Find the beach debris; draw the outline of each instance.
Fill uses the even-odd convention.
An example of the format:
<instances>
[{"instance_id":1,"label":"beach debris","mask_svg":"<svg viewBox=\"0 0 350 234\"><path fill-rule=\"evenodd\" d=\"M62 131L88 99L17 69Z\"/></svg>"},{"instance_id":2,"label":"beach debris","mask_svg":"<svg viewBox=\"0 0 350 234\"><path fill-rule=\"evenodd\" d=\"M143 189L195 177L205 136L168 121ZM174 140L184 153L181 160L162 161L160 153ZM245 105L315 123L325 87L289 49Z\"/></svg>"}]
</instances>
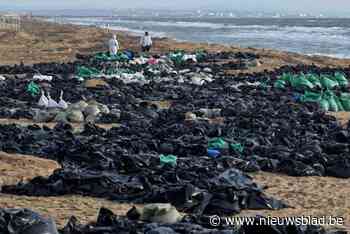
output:
<instances>
[{"instance_id":1,"label":"beach debris","mask_svg":"<svg viewBox=\"0 0 350 234\"><path fill-rule=\"evenodd\" d=\"M40 87L34 82L33 81L29 83L27 87L27 91L30 95L34 97L38 95L40 91Z\"/></svg>"},{"instance_id":2,"label":"beach debris","mask_svg":"<svg viewBox=\"0 0 350 234\"><path fill-rule=\"evenodd\" d=\"M84 116L82 112L83 111L77 110L67 110L67 118L70 122L75 123L80 123L84 122Z\"/></svg>"},{"instance_id":3,"label":"beach debris","mask_svg":"<svg viewBox=\"0 0 350 234\"><path fill-rule=\"evenodd\" d=\"M63 90L61 90L60 96L60 100L58 104L58 107L62 109L67 109L68 107L68 103L67 105L66 101L63 100Z\"/></svg>"},{"instance_id":4,"label":"beach debris","mask_svg":"<svg viewBox=\"0 0 350 234\"><path fill-rule=\"evenodd\" d=\"M80 65L77 69L77 77L84 79L85 78L89 78L94 77L100 75L100 70L99 72L96 68L81 66Z\"/></svg>"},{"instance_id":5,"label":"beach debris","mask_svg":"<svg viewBox=\"0 0 350 234\"><path fill-rule=\"evenodd\" d=\"M55 223L52 218L47 219L35 212L28 209L0 209L1 224L0 225L0 233L4 233L4 234L8 233L25 234L59 234Z\"/></svg>"},{"instance_id":6,"label":"beach debris","mask_svg":"<svg viewBox=\"0 0 350 234\"><path fill-rule=\"evenodd\" d=\"M207 152L209 157L214 158L215 158L219 157L221 153L220 152L220 151L212 149L208 149Z\"/></svg>"},{"instance_id":7,"label":"beach debris","mask_svg":"<svg viewBox=\"0 0 350 234\"><path fill-rule=\"evenodd\" d=\"M53 77L51 76L39 75L37 74L33 76L33 80L44 81L52 81Z\"/></svg>"},{"instance_id":8,"label":"beach debris","mask_svg":"<svg viewBox=\"0 0 350 234\"><path fill-rule=\"evenodd\" d=\"M43 90L41 92L42 94L38 102L38 106L44 107L47 108L49 103L49 101L47 97L46 98L45 94Z\"/></svg>"},{"instance_id":9,"label":"beach debris","mask_svg":"<svg viewBox=\"0 0 350 234\"><path fill-rule=\"evenodd\" d=\"M339 125L336 119L321 110L316 102L297 103L293 100L319 100L319 96L301 91L313 92L326 85L333 90L323 90L322 94L332 96L332 92L346 101L345 80L338 78L338 85L334 86L326 79L317 81L307 76L308 81L298 82L302 90L292 86L291 82L281 82L281 88L273 88L279 76L290 71L305 72L312 69L321 74L333 74L340 69L307 67L283 67L275 71L251 74L225 75L220 71L237 66L226 62L222 64L183 62L178 66L164 58L157 58L158 64L110 63L91 61L80 61L80 65L96 68L98 75L85 78L86 82L92 79L102 80L108 84L108 89L87 88L84 84L67 76L56 75L46 88L56 97L61 89L65 91L65 101L68 105L67 109L56 108L33 110L27 107L35 107L36 101L24 91L30 79L7 79L0 88L4 95L0 100L2 105L1 114L15 116L29 116L28 112L36 114L36 121L56 121L61 122L53 129L36 126L0 125L0 151L28 154L57 160L63 166L47 178L35 178L27 183L1 187L3 193L33 196L47 196L73 194L104 198L122 202L137 203L162 203L171 204L179 211L197 217L215 214L228 216L239 213L243 209L281 209L288 206L282 202L266 195L263 188L257 184L245 172L263 171L283 173L293 176L332 176L348 178L350 169L348 130ZM92 124L101 122L118 123L108 130ZM331 103L327 98L329 109L340 107L333 95ZM70 122L87 123L76 132ZM213 60L234 54L212 55ZM343 69L346 78L350 73L350 69ZM163 102L168 103L164 109L158 104ZM201 61L209 61L210 54ZM166 226L175 231L175 226ZM40 82L41 88L46 83ZM179 223L187 221L183 218Z\"/></svg>"},{"instance_id":10,"label":"beach debris","mask_svg":"<svg viewBox=\"0 0 350 234\"><path fill-rule=\"evenodd\" d=\"M96 116L101 112L99 106L95 104L89 104L83 111L84 115L86 116L93 115L91 116Z\"/></svg>"},{"instance_id":11,"label":"beach debris","mask_svg":"<svg viewBox=\"0 0 350 234\"><path fill-rule=\"evenodd\" d=\"M49 91L47 95L48 101L48 106L46 107L51 108L58 108L59 106L57 102L51 98L50 93Z\"/></svg>"},{"instance_id":12,"label":"beach debris","mask_svg":"<svg viewBox=\"0 0 350 234\"><path fill-rule=\"evenodd\" d=\"M55 117L56 113L51 110L52 111L40 110L35 110L34 113L33 120L38 123L40 123L51 122Z\"/></svg>"},{"instance_id":13,"label":"beach debris","mask_svg":"<svg viewBox=\"0 0 350 234\"><path fill-rule=\"evenodd\" d=\"M69 109L76 110L84 111L85 108L88 107L89 104L86 102L82 100L80 101L79 101L70 105L69 108Z\"/></svg>"},{"instance_id":14,"label":"beach debris","mask_svg":"<svg viewBox=\"0 0 350 234\"><path fill-rule=\"evenodd\" d=\"M316 225L290 225L286 224L272 225L265 221L263 226L261 220L267 220L267 217L259 216L251 216L248 221L243 221L241 225L232 225L229 227L222 225L208 225L210 217L204 217L193 215L187 215L180 219L180 216L176 215L175 210L170 205L158 204L153 204L147 207L146 211L152 214L148 216L153 217L153 214L161 211L165 213L163 220L175 221L175 217L178 217L178 222L156 222L146 221L140 222L140 218L143 209L134 207L127 212L127 217L115 215L112 211L106 208L102 207L99 212L95 223L87 225L81 225L76 218L72 217L62 231L66 234L85 233L93 233L102 234L101 229L104 234L122 233L128 233L165 234L175 234L179 233L188 234L198 233L203 234L207 233L224 234L229 234L244 233L249 234L258 233L281 234L291 234L291 231L301 234L344 234L348 232L337 228L326 228ZM220 216L211 216L220 220ZM285 218L286 221L291 218Z\"/></svg>"},{"instance_id":15,"label":"beach debris","mask_svg":"<svg viewBox=\"0 0 350 234\"><path fill-rule=\"evenodd\" d=\"M67 117L68 113L66 112L61 112L57 113L53 120L53 122L62 122L67 123L69 122Z\"/></svg>"},{"instance_id":16,"label":"beach debris","mask_svg":"<svg viewBox=\"0 0 350 234\"><path fill-rule=\"evenodd\" d=\"M165 165L176 166L177 164L177 157L173 155L160 155L160 164L164 166Z\"/></svg>"},{"instance_id":17,"label":"beach debris","mask_svg":"<svg viewBox=\"0 0 350 234\"><path fill-rule=\"evenodd\" d=\"M199 113L201 117L212 118L222 117L221 116L221 109L212 109L203 108L199 109L198 113Z\"/></svg>"},{"instance_id":18,"label":"beach debris","mask_svg":"<svg viewBox=\"0 0 350 234\"><path fill-rule=\"evenodd\" d=\"M110 113L110 110L107 105L101 104L102 103L97 103L99 109L101 113L108 114Z\"/></svg>"},{"instance_id":19,"label":"beach debris","mask_svg":"<svg viewBox=\"0 0 350 234\"><path fill-rule=\"evenodd\" d=\"M180 222L182 218L181 214L177 211L175 207L170 204L158 203L160 204L151 204L145 205L141 211L140 212L140 220L154 223L167 224L171 224Z\"/></svg>"},{"instance_id":20,"label":"beach debris","mask_svg":"<svg viewBox=\"0 0 350 234\"><path fill-rule=\"evenodd\" d=\"M101 122L104 118L110 124L113 118L113 123L116 123L116 119L120 119L120 111L117 115L114 113L110 114L110 110L107 105L102 104L94 101L87 103L84 101L80 101L76 103L69 104L62 99L63 92L61 92L61 99L56 108L52 108L44 110L32 109L31 111L33 114L33 119L37 122L49 122L53 120L55 122L59 122L61 121L66 122L79 123L84 122L84 118L88 122L95 122L96 119L101 119ZM46 106L40 106L43 107L48 107Z\"/></svg>"},{"instance_id":21,"label":"beach debris","mask_svg":"<svg viewBox=\"0 0 350 234\"><path fill-rule=\"evenodd\" d=\"M185 61L189 61L197 63L197 59L196 55L194 55L184 54L182 59Z\"/></svg>"},{"instance_id":22,"label":"beach debris","mask_svg":"<svg viewBox=\"0 0 350 234\"><path fill-rule=\"evenodd\" d=\"M191 112L186 112L185 115L185 120L192 121L196 120L197 118L196 114L195 114Z\"/></svg>"},{"instance_id":23,"label":"beach debris","mask_svg":"<svg viewBox=\"0 0 350 234\"><path fill-rule=\"evenodd\" d=\"M274 82L274 87L278 89L284 89L289 86L296 90L295 96L298 96L299 98L294 99L295 101L308 102L314 102L318 103L322 110L327 111L331 111L335 112L342 111L350 111L348 104L349 99L347 93L342 93L339 97L335 92L339 93L339 89L348 87L348 81L345 74L340 72L335 72L334 76L326 75L320 75L309 73L305 75L303 74L298 74L284 73L279 79Z\"/></svg>"}]
</instances>

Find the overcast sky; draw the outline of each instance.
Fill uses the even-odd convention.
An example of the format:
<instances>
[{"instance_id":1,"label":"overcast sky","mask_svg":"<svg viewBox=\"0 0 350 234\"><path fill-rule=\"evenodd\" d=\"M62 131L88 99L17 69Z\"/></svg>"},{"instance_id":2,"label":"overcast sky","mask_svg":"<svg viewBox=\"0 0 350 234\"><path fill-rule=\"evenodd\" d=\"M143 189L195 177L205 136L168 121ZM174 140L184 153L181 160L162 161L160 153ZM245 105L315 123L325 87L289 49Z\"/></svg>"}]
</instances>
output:
<instances>
[{"instance_id":1,"label":"overcast sky","mask_svg":"<svg viewBox=\"0 0 350 234\"><path fill-rule=\"evenodd\" d=\"M97 0L58 0L54 1L50 0L0 0L0 10L4 9L8 10L15 9L41 10L46 9L96 9L94 8L102 9L111 8L115 9L122 8L155 8L186 9L198 9L202 8L209 9L220 9L250 11L254 11L258 10L262 11L288 11L292 12L296 11L311 12L317 12L332 13L350 11L350 0L126 0L109 0L105 1Z\"/></svg>"}]
</instances>

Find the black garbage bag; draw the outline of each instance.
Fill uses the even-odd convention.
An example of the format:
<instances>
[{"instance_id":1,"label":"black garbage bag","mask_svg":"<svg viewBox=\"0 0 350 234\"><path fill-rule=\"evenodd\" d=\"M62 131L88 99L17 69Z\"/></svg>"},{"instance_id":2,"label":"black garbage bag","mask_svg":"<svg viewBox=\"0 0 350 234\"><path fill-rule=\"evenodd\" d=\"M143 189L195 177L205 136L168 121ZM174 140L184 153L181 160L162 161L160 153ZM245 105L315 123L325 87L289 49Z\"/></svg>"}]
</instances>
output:
<instances>
[{"instance_id":1,"label":"black garbage bag","mask_svg":"<svg viewBox=\"0 0 350 234\"><path fill-rule=\"evenodd\" d=\"M57 169L49 178L39 177L34 178L30 183L24 184L20 183L16 186L3 186L1 190L5 193L11 193L34 196L45 196L73 194L77 194L88 195L98 197L102 197L120 201L131 201L144 196L146 192L138 177L133 177L106 171L81 170L77 169L70 170L66 169Z\"/></svg>"},{"instance_id":2,"label":"black garbage bag","mask_svg":"<svg viewBox=\"0 0 350 234\"><path fill-rule=\"evenodd\" d=\"M174 205L181 211L198 215L207 214L212 214L227 215L239 213L241 209L281 209L287 207L283 202L268 197L263 193L263 189L252 181L251 178L236 169L231 169L210 180L199 175L200 180L196 182L198 179L184 171L182 176L171 170L177 170L169 166L157 169L149 170L145 168L136 174L125 175L119 174L114 171L95 171L88 169L69 168L56 170L49 178L37 177L27 183L20 183L14 186L10 185L2 187L3 193L36 196L46 196L72 194L77 194L105 198L122 202L145 203L170 203ZM199 174L208 174L206 170ZM191 180L182 180L181 177L184 179L190 178Z\"/></svg>"},{"instance_id":3,"label":"black garbage bag","mask_svg":"<svg viewBox=\"0 0 350 234\"><path fill-rule=\"evenodd\" d=\"M0 209L0 233L5 234L58 234L55 223L52 219L46 219L37 213L32 211L28 209Z\"/></svg>"},{"instance_id":4,"label":"black garbage bag","mask_svg":"<svg viewBox=\"0 0 350 234\"><path fill-rule=\"evenodd\" d=\"M235 189L236 190L243 190L248 189L248 188L253 190L260 191L260 187L255 183L253 181L251 177L247 175L236 169L230 169L221 174L217 177L212 179L211 183L215 186L220 187L231 187Z\"/></svg>"},{"instance_id":5,"label":"black garbage bag","mask_svg":"<svg viewBox=\"0 0 350 234\"><path fill-rule=\"evenodd\" d=\"M253 181L249 176L236 169L231 169L226 171L210 181L212 185L209 191L213 194L213 198L208 205L207 211L213 214L223 214L222 210L226 210L230 211L233 207L244 209L280 209L288 207L286 204L278 200L270 198L263 194L263 189L255 183ZM232 213L237 213L241 210L237 209L236 212L228 212L225 214Z\"/></svg>"},{"instance_id":6,"label":"black garbage bag","mask_svg":"<svg viewBox=\"0 0 350 234\"><path fill-rule=\"evenodd\" d=\"M313 167L310 165L308 165L299 161L293 160L284 160L284 161L280 163L280 170L291 176L323 176L324 174L324 168L318 167Z\"/></svg>"},{"instance_id":7,"label":"black garbage bag","mask_svg":"<svg viewBox=\"0 0 350 234\"><path fill-rule=\"evenodd\" d=\"M327 167L326 168L327 174L331 176L342 178L350 178L350 160L348 159L339 159L337 160Z\"/></svg>"},{"instance_id":8,"label":"black garbage bag","mask_svg":"<svg viewBox=\"0 0 350 234\"><path fill-rule=\"evenodd\" d=\"M183 217L182 221L172 224L149 223L136 220L132 220L125 217L114 215L113 212L105 208L101 208L96 222L88 225L81 225L76 218L72 217L61 233L66 234L112 234L116 233L135 234L141 233L154 234L192 234L196 233L205 234L346 234L346 231L334 230L325 230L323 227L314 225L299 225L285 224L271 225L266 222L267 218L263 217L247 217L247 221L243 221L239 225L235 223L226 223L224 217L221 217L221 223L217 226L211 226L210 223L211 217L205 216L196 216L190 215Z\"/></svg>"},{"instance_id":9,"label":"black garbage bag","mask_svg":"<svg viewBox=\"0 0 350 234\"><path fill-rule=\"evenodd\" d=\"M167 224L147 223L135 220L131 220L125 217L119 216L114 215L111 211L105 208L101 208L97 220L97 222L89 225L81 225L78 220L74 217L72 217L62 231L62 234L88 234L92 233L97 234L112 234L116 233L129 234L148 233L152 234L176 234L180 233L187 234L196 233L209 234L207 233L216 234L234 234L239 232L237 232L229 229L229 228L221 230L216 229L212 228L213 229L206 228L198 224L187 221L179 223L173 224Z\"/></svg>"},{"instance_id":10,"label":"black garbage bag","mask_svg":"<svg viewBox=\"0 0 350 234\"><path fill-rule=\"evenodd\" d=\"M97 221L92 225L84 225L80 224L78 219L74 216L70 218L68 222L61 232L63 234L112 234L116 233L127 234L138 233L137 230L142 230L142 224L139 224L124 217L117 216L111 211L107 209L102 207L98 215Z\"/></svg>"}]
</instances>

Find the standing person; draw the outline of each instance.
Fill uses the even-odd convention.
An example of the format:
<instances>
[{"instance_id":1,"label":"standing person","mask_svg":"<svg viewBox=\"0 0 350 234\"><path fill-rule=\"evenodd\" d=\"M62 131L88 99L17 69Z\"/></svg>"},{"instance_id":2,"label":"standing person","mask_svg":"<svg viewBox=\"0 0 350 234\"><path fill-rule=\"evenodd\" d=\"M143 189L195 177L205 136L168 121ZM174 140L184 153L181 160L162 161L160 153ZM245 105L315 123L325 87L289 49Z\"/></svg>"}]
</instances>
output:
<instances>
[{"instance_id":1,"label":"standing person","mask_svg":"<svg viewBox=\"0 0 350 234\"><path fill-rule=\"evenodd\" d=\"M112 38L109 41L109 50L110 56L116 55L119 49L119 43L117 39L117 36L114 34Z\"/></svg>"},{"instance_id":2,"label":"standing person","mask_svg":"<svg viewBox=\"0 0 350 234\"><path fill-rule=\"evenodd\" d=\"M151 48L153 43L152 40L152 39L148 32L145 32L145 35L141 38L140 42L142 51L145 52L149 52Z\"/></svg>"}]
</instances>

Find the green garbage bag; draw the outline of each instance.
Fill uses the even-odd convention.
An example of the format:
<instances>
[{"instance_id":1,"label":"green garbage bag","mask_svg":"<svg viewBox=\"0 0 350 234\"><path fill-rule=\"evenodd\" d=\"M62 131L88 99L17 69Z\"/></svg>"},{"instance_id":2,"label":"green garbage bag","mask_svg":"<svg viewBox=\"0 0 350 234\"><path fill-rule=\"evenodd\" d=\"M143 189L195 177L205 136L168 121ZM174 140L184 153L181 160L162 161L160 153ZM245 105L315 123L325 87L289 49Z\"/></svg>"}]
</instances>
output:
<instances>
[{"instance_id":1,"label":"green garbage bag","mask_svg":"<svg viewBox=\"0 0 350 234\"><path fill-rule=\"evenodd\" d=\"M282 80L286 82L290 83L293 77L293 75L289 73L283 73L281 77L280 76L279 80Z\"/></svg>"},{"instance_id":2,"label":"green garbage bag","mask_svg":"<svg viewBox=\"0 0 350 234\"><path fill-rule=\"evenodd\" d=\"M343 87L347 87L348 85L349 84L347 79L344 73L336 72L334 76L336 80L339 84L339 85Z\"/></svg>"},{"instance_id":3,"label":"green garbage bag","mask_svg":"<svg viewBox=\"0 0 350 234\"><path fill-rule=\"evenodd\" d=\"M94 68L90 68L83 66L79 67L78 66L77 76L80 77L87 78L101 74L100 73L100 71Z\"/></svg>"},{"instance_id":4,"label":"green garbage bag","mask_svg":"<svg viewBox=\"0 0 350 234\"><path fill-rule=\"evenodd\" d=\"M330 97L331 98L328 98L329 106L329 108L330 106L329 111L337 112L339 111L338 106L336 102L334 97Z\"/></svg>"},{"instance_id":5,"label":"green garbage bag","mask_svg":"<svg viewBox=\"0 0 350 234\"><path fill-rule=\"evenodd\" d=\"M107 75L111 75L118 74L118 70L112 68L109 68L109 70L108 68L106 72L103 72Z\"/></svg>"},{"instance_id":6,"label":"green garbage bag","mask_svg":"<svg viewBox=\"0 0 350 234\"><path fill-rule=\"evenodd\" d=\"M301 101L304 102L320 102L322 98L322 94L314 92L306 91L305 90L305 94L301 96Z\"/></svg>"},{"instance_id":7,"label":"green garbage bag","mask_svg":"<svg viewBox=\"0 0 350 234\"><path fill-rule=\"evenodd\" d=\"M291 83L292 87L303 89L313 89L315 87L305 76L305 75L301 74L303 75L298 76L294 76L291 80Z\"/></svg>"},{"instance_id":8,"label":"green garbage bag","mask_svg":"<svg viewBox=\"0 0 350 234\"><path fill-rule=\"evenodd\" d=\"M268 88L268 84L267 81L263 81L261 82L260 83L260 87L265 89ZM276 86L276 88L277 88L277 87Z\"/></svg>"},{"instance_id":9,"label":"green garbage bag","mask_svg":"<svg viewBox=\"0 0 350 234\"><path fill-rule=\"evenodd\" d=\"M160 163L162 166L167 165L176 166L177 164L177 157L173 155L160 155Z\"/></svg>"},{"instance_id":10,"label":"green garbage bag","mask_svg":"<svg viewBox=\"0 0 350 234\"><path fill-rule=\"evenodd\" d=\"M306 79L307 79L316 87L322 88L322 85L320 81L320 77L318 75L314 74L308 74L306 75Z\"/></svg>"},{"instance_id":11,"label":"green garbage bag","mask_svg":"<svg viewBox=\"0 0 350 234\"><path fill-rule=\"evenodd\" d=\"M230 144L230 147L235 151L239 153L242 153L244 150L244 145L243 147L240 143L232 144L234 143Z\"/></svg>"},{"instance_id":12,"label":"green garbage bag","mask_svg":"<svg viewBox=\"0 0 350 234\"><path fill-rule=\"evenodd\" d=\"M208 149L227 149L228 147L228 143L221 138L212 138L214 139L210 139L208 143Z\"/></svg>"},{"instance_id":13,"label":"green garbage bag","mask_svg":"<svg viewBox=\"0 0 350 234\"><path fill-rule=\"evenodd\" d=\"M285 87L287 84L287 82L281 79L278 80L274 83L274 87L277 88L281 89L285 88Z\"/></svg>"},{"instance_id":14,"label":"green garbage bag","mask_svg":"<svg viewBox=\"0 0 350 234\"><path fill-rule=\"evenodd\" d=\"M340 102L341 101L344 111L350 111L350 93L341 93L340 97L339 98Z\"/></svg>"},{"instance_id":15,"label":"green garbage bag","mask_svg":"<svg viewBox=\"0 0 350 234\"><path fill-rule=\"evenodd\" d=\"M106 53L101 53L100 56L96 57L99 58L101 59L99 60L106 61L112 61L116 60L115 56L110 55L109 52L104 52Z\"/></svg>"},{"instance_id":16,"label":"green garbage bag","mask_svg":"<svg viewBox=\"0 0 350 234\"><path fill-rule=\"evenodd\" d=\"M330 90L340 85L339 84L337 81L333 80L329 77L325 76L321 76L321 83L323 88L326 89Z\"/></svg>"},{"instance_id":17,"label":"green garbage bag","mask_svg":"<svg viewBox=\"0 0 350 234\"><path fill-rule=\"evenodd\" d=\"M206 54L205 50L201 49L197 50L196 49L195 55L196 53L196 58L198 62L203 62L205 59L207 54Z\"/></svg>"},{"instance_id":18,"label":"green garbage bag","mask_svg":"<svg viewBox=\"0 0 350 234\"><path fill-rule=\"evenodd\" d=\"M40 92L40 88L35 82L31 81L27 86L27 89L26 89L28 93L32 95L33 97L37 96Z\"/></svg>"},{"instance_id":19,"label":"green garbage bag","mask_svg":"<svg viewBox=\"0 0 350 234\"><path fill-rule=\"evenodd\" d=\"M109 60L109 55L107 53L109 52L98 52L100 53L96 53L94 57L96 60L100 60L105 61Z\"/></svg>"},{"instance_id":20,"label":"green garbage bag","mask_svg":"<svg viewBox=\"0 0 350 234\"><path fill-rule=\"evenodd\" d=\"M113 58L117 61L124 62L125 62L129 61L129 57L124 53L122 52L118 52L118 53L117 55L112 57Z\"/></svg>"},{"instance_id":21,"label":"green garbage bag","mask_svg":"<svg viewBox=\"0 0 350 234\"><path fill-rule=\"evenodd\" d=\"M344 110L341 100L336 96L334 96L334 99L338 107L338 111L344 111Z\"/></svg>"},{"instance_id":22,"label":"green garbage bag","mask_svg":"<svg viewBox=\"0 0 350 234\"><path fill-rule=\"evenodd\" d=\"M325 111L329 111L330 107L329 103L327 98L322 98L319 104L320 104L320 108Z\"/></svg>"},{"instance_id":23,"label":"green garbage bag","mask_svg":"<svg viewBox=\"0 0 350 234\"><path fill-rule=\"evenodd\" d=\"M184 63L183 59L184 55L184 54L180 52L181 53L173 53L169 55L169 57L175 64L176 65L180 65Z\"/></svg>"},{"instance_id":24,"label":"green garbage bag","mask_svg":"<svg viewBox=\"0 0 350 234\"><path fill-rule=\"evenodd\" d=\"M338 112L339 110L337 103L335 99L334 95L327 95L329 106L329 111Z\"/></svg>"}]
</instances>

